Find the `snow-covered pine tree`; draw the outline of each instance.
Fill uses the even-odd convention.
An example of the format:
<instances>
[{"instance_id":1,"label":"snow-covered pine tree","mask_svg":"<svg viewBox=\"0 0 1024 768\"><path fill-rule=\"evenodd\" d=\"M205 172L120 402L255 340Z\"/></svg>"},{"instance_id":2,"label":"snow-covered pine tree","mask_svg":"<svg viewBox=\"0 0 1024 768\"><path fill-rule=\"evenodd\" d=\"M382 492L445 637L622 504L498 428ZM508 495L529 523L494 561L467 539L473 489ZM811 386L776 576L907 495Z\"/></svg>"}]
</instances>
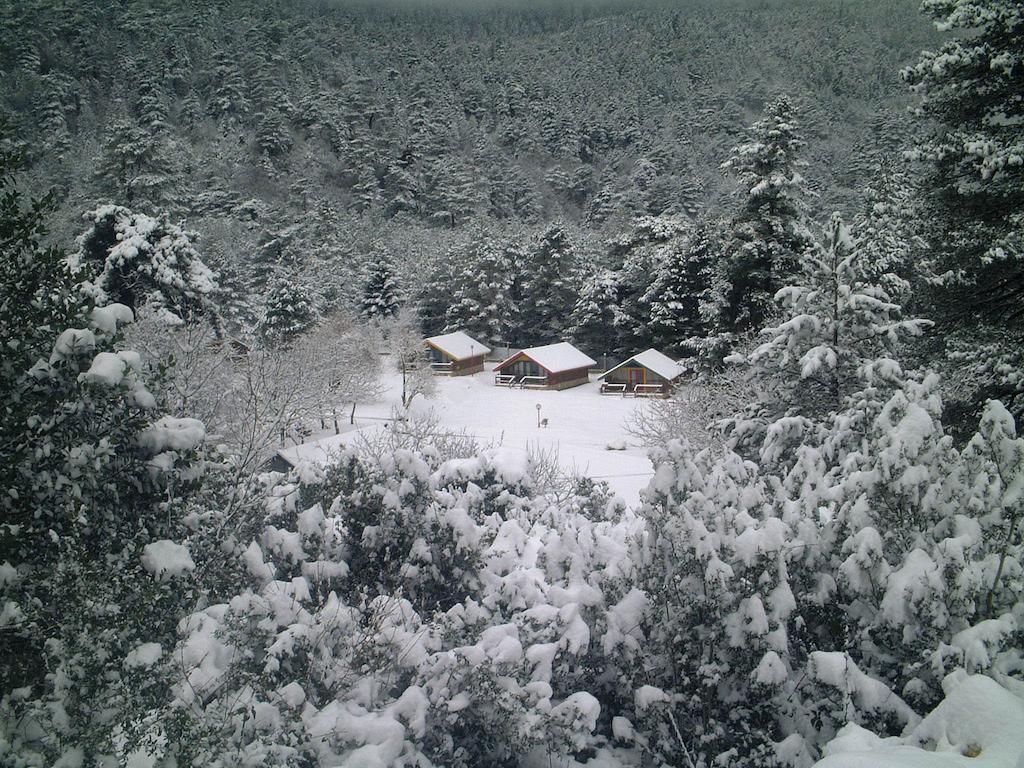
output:
<instances>
[{"instance_id":1,"label":"snow-covered pine tree","mask_svg":"<svg viewBox=\"0 0 1024 768\"><path fill-rule=\"evenodd\" d=\"M698 339L704 337L706 332L701 307L711 276L715 255L707 226L701 226L684 235L669 242L660 250L660 259L653 281L642 298L642 303L648 307L650 315L649 329L656 346L677 353L692 351Z\"/></svg>"},{"instance_id":2,"label":"snow-covered pine tree","mask_svg":"<svg viewBox=\"0 0 1024 768\"><path fill-rule=\"evenodd\" d=\"M609 256L617 267L618 299L615 322L618 329L619 352L632 353L653 344L651 329L651 311L648 300L654 298L649 289L656 277L662 263L677 241L686 238L692 228L687 220L679 216L641 216L634 220L630 229L609 241Z\"/></svg>"},{"instance_id":3,"label":"snow-covered pine tree","mask_svg":"<svg viewBox=\"0 0 1024 768\"><path fill-rule=\"evenodd\" d=\"M399 309L399 285L389 258L385 254L377 252L373 255L367 278L364 283L364 287L360 310L363 317L369 321L379 321L395 316Z\"/></svg>"},{"instance_id":4,"label":"snow-covered pine tree","mask_svg":"<svg viewBox=\"0 0 1024 768\"><path fill-rule=\"evenodd\" d=\"M578 294L576 271L577 266L575 248L563 225L555 224L546 229L533 244L523 267L521 320L523 328L523 344L549 343L562 337L567 329L569 316L576 302Z\"/></svg>"},{"instance_id":5,"label":"snow-covered pine tree","mask_svg":"<svg viewBox=\"0 0 1024 768\"><path fill-rule=\"evenodd\" d=\"M258 116L259 120L256 127L256 145L260 152L271 158L278 158L288 153L294 143L283 115L276 110L269 110Z\"/></svg>"},{"instance_id":6,"label":"snow-covered pine tree","mask_svg":"<svg viewBox=\"0 0 1024 768\"><path fill-rule=\"evenodd\" d=\"M297 336L311 328L318 318L315 302L311 299L309 289L300 285L285 275L278 275L272 282L266 298L264 311L257 326L257 332L267 345L287 344Z\"/></svg>"},{"instance_id":7,"label":"snow-covered pine tree","mask_svg":"<svg viewBox=\"0 0 1024 768\"><path fill-rule=\"evenodd\" d=\"M775 297L780 306L782 322L761 332L769 339L745 356L736 355L729 360L748 367L764 394L760 402L752 406L758 418L743 423L746 430L758 423L779 437L788 430L775 428L785 417L799 417L817 425L840 410L848 396L860 387L859 371L863 365L882 356L891 356L907 338L921 334L931 323L924 320L903 320L901 306L892 300L884 288L868 279L862 250L839 214L833 215L821 241L805 253L796 282L779 290ZM754 443L759 445L764 434L758 433Z\"/></svg>"},{"instance_id":8,"label":"snow-covered pine tree","mask_svg":"<svg viewBox=\"0 0 1024 768\"><path fill-rule=\"evenodd\" d=\"M1024 124L1021 120L1020 94L1024 85L1024 71L1020 63L1024 50L1024 6L1014 0L923 0L922 9L941 30L958 33L936 51L924 51L917 63L903 70L902 77L921 98L917 112L935 128L917 140L910 157L931 163L933 175L926 186L936 211L936 258L931 266L937 277L966 289L959 298L1021 326L1024 295L1024 190Z\"/></svg>"},{"instance_id":9,"label":"snow-covered pine tree","mask_svg":"<svg viewBox=\"0 0 1024 768\"><path fill-rule=\"evenodd\" d=\"M250 102L246 94L246 83L240 68L237 63L224 49L213 52L212 69L208 74L212 87L212 92L207 102L207 111L213 117L223 122L239 119L250 111Z\"/></svg>"},{"instance_id":10,"label":"snow-covered pine tree","mask_svg":"<svg viewBox=\"0 0 1024 768\"><path fill-rule=\"evenodd\" d=\"M942 330L958 330L967 343L951 345L951 360L956 377L966 384L958 394L964 425L971 424L987 398L998 397L1010 404L1018 417L1024 416L1024 379L1020 375L1020 350L1024 343L1024 123L1019 95L1024 89L1024 6L1014 0L925 0L920 6L941 31L954 34L936 50L923 52L918 62L902 71L903 78L920 98L918 113L927 123L909 153L911 159L927 162L929 171L922 183L929 254L923 265L930 278L928 299ZM985 362L979 367L980 354L964 353L979 338L985 343Z\"/></svg>"},{"instance_id":11,"label":"snow-covered pine tree","mask_svg":"<svg viewBox=\"0 0 1024 768\"><path fill-rule=\"evenodd\" d=\"M604 222L616 214L621 212L624 206L624 201L622 193L618 188L618 179L614 166L608 165L602 172L597 184L597 191L593 197L588 208L587 217L589 221L599 224Z\"/></svg>"},{"instance_id":12,"label":"snow-covered pine tree","mask_svg":"<svg viewBox=\"0 0 1024 768\"><path fill-rule=\"evenodd\" d=\"M480 209L483 201L479 186L472 170L457 158L446 156L431 164L426 171L427 180L425 192L428 206L432 218L440 223L452 228L465 221Z\"/></svg>"},{"instance_id":13,"label":"snow-covered pine tree","mask_svg":"<svg viewBox=\"0 0 1024 768\"><path fill-rule=\"evenodd\" d=\"M605 268L596 268L592 273L583 277L579 295L569 319L568 334L572 342L595 358L617 352L621 345L618 335L619 328L616 322L619 302L619 290L618 275L615 271Z\"/></svg>"},{"instance_id":14,"label":"snow-covered pine tree","mask_svg":"<svg viewBox=\"0 0 1024 768\"><path fill-rule=\"evenodd\" d=\"M450 305L446 313L446 331L463 330L472 336L490 344L503 345L510 341L511 335L519 323L519 309L511 295L515 274L510 252L498 239L481 234L474 237L467 254L458 260L466 266L457 278L450 296Z\"/></svg>"},{"instance_id":15,"label":"snow-covered pine tree","mask_svg":"<svg viewBox=\"0 0 1024 768\"><path fill-rule=\"evenodd\" d=\"M71 138L66 116L67 84L54 72L39 77L40 88L37 112L40 126L44 133L47 148L59 157L63 156L71 147Z\"/></svg>"},{"instance_id":16,"label":"snow-covered pine tree","mask_svg":"<svg viewBox=\"0 0 1024 768\"><path fill-rule=\"evenodd\" d=\"M800 255L811 239L807 224L807 185L800 171L806 164L800 157L805 145L792 101L784 95L765 105L764 117L751 127L749 141L735 147L722 168L736 177L738 185L739 210L733 219L731 236L725 245L726 275L729 286L720 324L723 330L734 332L758 331L771 316L774 294L798 268Z\"/></svg>"},{"instance_id":17,"label":"snow-covered pine tree","mask_svg":"<svg viewBox=\"0 0 1024 768\"><path fill-rule=\"evenodd\" d=\"M108 124L95 174L96 181L112 198L129 206L141 203L166 204L173 195L175 167L165 139L138 125L131 117L123 116L112 119Z\"/></svg>"},{"instance_id":18,"label":"snow-covered pine tree","mask_svg":"<svg viewBox=\"0 0 1024 768\"><path fill-rule=\"evenodd\" d=\"M402 212L417 212L420 204L418 198L420 187L420 180L410 169L408 165L396 159L388 165L382 181L382 194L387 214L393 216Z\"/></svg>"}]
</instances>

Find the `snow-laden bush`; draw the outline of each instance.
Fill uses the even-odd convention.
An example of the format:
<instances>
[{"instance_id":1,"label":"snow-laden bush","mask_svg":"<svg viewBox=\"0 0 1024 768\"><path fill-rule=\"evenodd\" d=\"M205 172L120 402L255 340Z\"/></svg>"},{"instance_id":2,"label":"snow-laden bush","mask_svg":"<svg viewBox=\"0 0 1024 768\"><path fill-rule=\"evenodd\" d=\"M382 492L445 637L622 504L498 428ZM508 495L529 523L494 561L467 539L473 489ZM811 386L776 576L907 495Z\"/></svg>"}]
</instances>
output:
<instances>
[{"instance_id":1,"label":"snow-laden bush","mask_svg":"<svg viewBox=\"0 0 1024 768\"><path fill-rule=\"evenodd\" d=\"M892 735L912 726L941 699L943 676L959 668L1007 681L1020 672L1023 610L1020 519L1024 506L1024 440L1017 437L1013 420L999 403L989 402L975 436L959 451L943 430L935 377L902 377L894 363L881 361L860 371L865 388L849 398L849 408L801 439L801 446L786 458L784 474L773 474L727 450L695 452L679 442L654 457L658 468L640 511L650 524L650 548L643 586L653 608L643 628L647 657L630 682L636 690L636 742L662 759L681 764L808 765L823 743L849 722Z\"/></svg>"},{"instance_id":2,"label":"snow-laden bush","mask_svg":"<svg viewBox=\"0 0 1024 768\"><path fill-rule=\"evenodd\" d=\"M0 275L0 333L5 347L0 366L0 463L4 473L0 517L0 762L11 765L78 765L129 751L156 734L148 715L167 696L166 677L177 619L194 595L195 562L183 541L182 503L204 471L199 455L206 431L197 420L164 416L137 353L120 348L121 327L134 319L132 309L116 302L97 308L82 293L88 274L69 265L57 249L41 249L43 203L24 204L10 184L8 156L0 157L0 245L5 266Z\"/></svg>"},{"instance_id":3,"label":"snow-laden bush","mask_svg":"<svg viewBox=\"0 0 1024 768\"><path fill-rule=\"evenodd\" d=\"M529 464L505 451L486 451L476 458L447 461L435 470L419 455L403 450L377 458L345 454L328 470L303 469L300 481L281 482L270 492L263 531L238 554L249 574L249 584L228 600L211 605L182 621L175 659L184 673L173 709L186 715L166 748L179 759L210 765L513 765L532 751L561 757L601 742L595 732L621 704L620 670L605 660L640 654L637 629L647 601L632 588L639 519L612 505L602 516L553 510L546 501L530 498ZM592 500L584 499L579 506L591 513Z\"/></svg>"}]
</instances>

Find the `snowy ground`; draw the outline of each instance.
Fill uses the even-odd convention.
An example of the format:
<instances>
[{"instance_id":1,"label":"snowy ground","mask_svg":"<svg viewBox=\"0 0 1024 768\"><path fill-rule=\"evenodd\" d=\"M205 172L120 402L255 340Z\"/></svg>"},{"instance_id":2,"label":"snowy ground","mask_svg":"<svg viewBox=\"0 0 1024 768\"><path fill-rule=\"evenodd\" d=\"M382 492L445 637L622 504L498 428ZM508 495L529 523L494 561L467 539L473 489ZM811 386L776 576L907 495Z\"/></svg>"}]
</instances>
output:
<instances>
[{"instance_id":1,"label":"snowy ground","mask_svg":"<svg viewBox=\"0 0 1024 768\"><path fill-rule=\"evenodd\" d=\"M493 385L493 364L488 364L485 371L472 376L437 378L437 392L428 400L417 397L412 408L419 411L432 409L450 429L471 434L482 447L497 445L524 450L530 445L546 449L557 448L560 462L565 469L608 482L612 489L629 504L637 504L641 490L653 475L653 468L644 449L638 447L625 430L626 419L644 401L598 394L598 382L593 380L587 385L560 391L513 390ZM371 424L390 415L392 407L400 401L400 377L389 372L383 377L387 388L381 401L359 405L356 412L356 423ZM537 404L541 406L540 419L548 419L548 426L538 428ZM626 443L626 450L608 450L607 445Z\"/></svg>"}]
</instances>

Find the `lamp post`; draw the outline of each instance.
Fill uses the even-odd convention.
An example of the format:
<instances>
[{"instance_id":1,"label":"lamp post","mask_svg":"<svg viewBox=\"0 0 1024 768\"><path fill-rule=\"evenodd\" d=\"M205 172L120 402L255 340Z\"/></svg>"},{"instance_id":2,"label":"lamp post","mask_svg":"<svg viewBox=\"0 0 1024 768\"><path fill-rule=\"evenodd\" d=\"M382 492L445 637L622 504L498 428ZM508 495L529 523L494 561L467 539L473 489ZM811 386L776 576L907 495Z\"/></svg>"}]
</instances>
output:
<instances>
[{"instance_id":1,"label":"lamp post","mask_svg":"<svg viewBox=\"0 0 1024 768\"><path fill-rule=\"evenodd\" d=\"M537 416L537 427L540 428L541 424L541 415L540 417L542 407L540 403L536 404Z\"/></svg>"}]
</instances>

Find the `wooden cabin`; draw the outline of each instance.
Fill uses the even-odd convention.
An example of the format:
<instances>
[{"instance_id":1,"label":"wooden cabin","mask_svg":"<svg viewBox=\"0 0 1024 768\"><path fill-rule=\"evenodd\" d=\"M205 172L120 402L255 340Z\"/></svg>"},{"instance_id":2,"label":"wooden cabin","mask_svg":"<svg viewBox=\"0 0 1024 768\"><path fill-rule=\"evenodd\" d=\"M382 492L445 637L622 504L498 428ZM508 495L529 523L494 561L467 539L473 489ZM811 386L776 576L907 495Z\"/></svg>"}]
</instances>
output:
<instances>
[{"instance_id":1,"label":"wooden cabin","mask_svg":"<svg viewBox=\"0 0 1024 768\"><path fill-rule=\"evenodd\" d=\"M495 383L500 386L556 390L569 388L589 383L588 370L598 364L594 360L567 342L553 344L521 350L500 363L495 369Z\"/></svg>"},{"instance_id":2,"label":"wooden cabin","mask_svg":"<svg viewBox=\"0 0 1024 768\"><path fill-rule=\"evenodd\" d=\"M650 396L665 397L669 395L677 382L684 372L684 368L678 363L655 349L648 349L618 364L599 377L602 394L618 394L626 396Z\"/></svg>"},{"instance_id":3,"label":"wooden cabin","mask_svg":"<svg viewBox=\"0 0 1024 768\"><path fill-rule=\"evenodd\" d=\"M482 371L484 367L484 359L491 349L460 330L450 333L431 337L424 340L432 370L437 374L454 376L469 375Z\"/></svg>"}]
</instances>

